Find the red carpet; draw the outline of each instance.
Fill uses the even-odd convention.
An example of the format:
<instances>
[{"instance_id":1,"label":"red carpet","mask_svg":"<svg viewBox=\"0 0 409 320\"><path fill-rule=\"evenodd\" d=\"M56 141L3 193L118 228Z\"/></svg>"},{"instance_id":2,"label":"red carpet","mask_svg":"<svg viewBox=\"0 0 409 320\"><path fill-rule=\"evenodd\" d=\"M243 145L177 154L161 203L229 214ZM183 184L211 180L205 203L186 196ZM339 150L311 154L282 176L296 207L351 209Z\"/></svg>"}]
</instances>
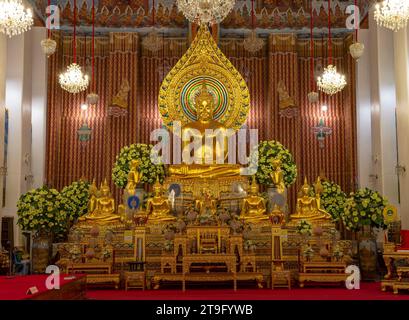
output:
<instances>
[{"instance_id":1,"label":"red carpet","mask_svg":"<svg viewBox=\"0 0 409 320\"><path fill-rule=\"evenodd\" d=\"M285 289L239 289L235 292L229 289L211 290L200 290L194 289L183 292L180 290L131 290L127 291L121 290L87 290L87 297L90 299L103 300L409 300L409 291L396 295L391 292L382 292L379 283L363 283L360 290L349 290L345 288L338 287L323 287L295 288L291 290Z\"/></svg>"},{"instance_id":2,"label":"red carpet","mask_svg":"<svg viewBox=\"0 0 409 320\"><path fill-rule=\"evenodd\" d=\"M45 281L49 275L29 275L27 276L16 276L12 277L0 276L0 300L21 300L30 298L48 291L45 285ZM35 286L36 286L39 292L34 295L27 295L26 293L28 289ZM65 275L61 275L60 281L60 285L61 289L64 285L76 280L64 280ZM81 275L77 275L77 277L82 277Z\"/></svg>"}]
</instances>

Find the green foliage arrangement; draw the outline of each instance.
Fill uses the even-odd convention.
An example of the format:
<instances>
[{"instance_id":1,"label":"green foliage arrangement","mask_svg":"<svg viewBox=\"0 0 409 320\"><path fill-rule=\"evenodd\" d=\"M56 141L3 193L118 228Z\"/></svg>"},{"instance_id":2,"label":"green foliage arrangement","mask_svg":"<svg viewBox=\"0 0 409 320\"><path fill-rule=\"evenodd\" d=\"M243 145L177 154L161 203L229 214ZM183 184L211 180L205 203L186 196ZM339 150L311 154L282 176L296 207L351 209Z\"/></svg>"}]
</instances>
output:
<instances>
[{"instance_id":1,"label":"green foliage arrangement","mask_svg":"<svg viewBox=\"0 0 409 320\"><path fill-rule=\"evenodd\" d=\"M312 224L309 222L305 220L300 220L296 226L296 230L298 234L307 236L311 236L312 234Z\"/></svg>"},{"instance_id":2,"label":"green foliage arrangement","mask_svg":"<svg viewBox=\"0 0 409 320\"><path fill-rule=\"evenodd\" d=\"M31 190L21 196L17 203L18 224L23 230L39 232L43 231L57 235L63 234L67 228L67 213L62 208L60 200L59 193L56 189L51 189L45 186L40 188Z\"/></svg>"},{"instance_id":3,"label":"green foliage arrangement","mask_svg":"<svg viewBox=\"0 0 409 320\"><path fill-rule=\"evenodd\" d=\"M86 181L80 180L74 182L70 185L63 188L59 196L59 198L62 208L67 214L68 220L71 222L73 222L80 217L87 213L89 197L89 190L90 184Z\"/></svg>"},{"instance_id":4,"label":"green foliage arrangement","mask_svg":"<svg viewBox=\"0 0 409 320\"><path fill-rule=\"evenodd\" d=\"M150 157L153 146L144 144L132 144L132 145L123 147L116 159L112 172L112 178L116 186L123 188L127 185L128 179L127 177L130 169L130 164L132 160L139 160L139 169L142 174L141 183L145 183L152 184L156 182L157 176L162 184L165 176L165 169L163 165L153 164Z\"/></svg>"},{"instance_id":5,"label":"green foliage arrangement","mask_svg":"<svg viewBox=\"0 0 409 320\"><path fill-rule=\"evenodd\" d=\"M334 182L327 180L322 181L323 191L321 194L321 204L324 209L332 216L333 221L339 221L339 220L344 209L345 202L347 197L345 193L341 189L339 185Z\"/></svg>"},{"instance_id":6,"label":"green foliage arrangement","mask_svg":"<svg viewBox=\"0 0 409 320\"><path fill-rule=\"evenodd\" d=\"M283 171L284 178L284 182L287 187L291 185L296 181L297 173L297 168L294 160L292 155L289 150L284 147L281 143L277 141L272 140L270 141L260 141L257 148L253 150L250 156L250 165L255 166L258 162L258 167L256 175L257 182L264 185L268 185L272 184L270 174L273 170L273 167L271 163L271 158L278 158L282 161L281 168ZM258 160L257 157L257 150L258 152Z\"/></svg>"},{"instance_id":7,"label":"green foliage arrangement","mask_svg":"<svg viewBox=\"0 0 409 320\"><path fill-rule=\"evenodd\" d=\"M359 231L364 225L368 226L381 228L385 227L383 214L383 210L388 203L386 199L377 192L367 188L360 189L354 193L351 193L350 197L346 200L343 213L342 212L341 218L346 228L352 231Z\"/></svg>"}]
</instances>

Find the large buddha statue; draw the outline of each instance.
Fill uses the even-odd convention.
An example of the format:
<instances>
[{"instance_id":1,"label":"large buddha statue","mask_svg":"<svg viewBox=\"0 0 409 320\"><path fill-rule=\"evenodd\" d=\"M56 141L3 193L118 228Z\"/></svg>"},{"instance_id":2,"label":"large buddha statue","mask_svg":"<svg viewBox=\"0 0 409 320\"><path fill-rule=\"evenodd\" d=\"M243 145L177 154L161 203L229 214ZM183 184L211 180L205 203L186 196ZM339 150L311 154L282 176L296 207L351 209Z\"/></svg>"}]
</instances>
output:
<instances>
[{"instance_id":1,"label":"large buddha statue","mask_svg":"<svg viewBox=\"0 0 409 320\"><path fill-rule=\"evenodd\" d=\"M194 101L197 114L197 120L189 123L182 128L182 138L183 142L182 161L185 164L171 166L169 170L171 175L176 176L190 178L213 178L221 176L235 176L240 174L240 168L236 165L226 164L228 152L228 141L229 135L233 133L221 123L213 119L214 103L214 98L208 90L205 81L202 86ZM195 150L191 150L196 143L201 145ZM194 163L188 164L188 159L192 159Z\"/></svg>"},{"instance_id":2,"label":"large buddha statue","mask_svg":"<svg viewBox=\"0 0 409 320\"><path fill-rule=\"evenodd\" d=\"M115 213L115 200L111 195L109 187L106 178L101 186L99 191L96 191L95 181L90 188L91 194L88 206L89 210L87 214L79 218L79 221L94 221L102 223L120 221L120 216Z\"/></svg>"},{"instance_id":3,"label":"large buddha statue","mask_svg":"<svg viewBox=\"0 0 409 320\"><path fill-rule=\"evenodd\" d=\"M314 196L310 195L311 188L307 181L307 178L305 178L303 186L302 186L297 199L296 212L291 217L292 222L295 222L299 220L306 220L312 222L331 222L331 215L321 208L320 199L320 193L319 189L317 189Z\"/></svg>"},{"instance_id":4,"label":"large buddha statue","mask_svg":"<svg viewBox=\"0 0 409 320\"><path fill-rule=\"evenodd\" d=\"M240 219L246 220L252 222L269 219L267 218L269 217L265 215L266 211L266 202L264 198L259 195L259 187L255 179L254 175L252 182L249 188L249 195L243 199L242 208L240 216Z\"/></svg>"},{"instance_id":5,"label":"large buddha statue","mask_svg":"<svg viewBox=\"0 0 409 320\"><path fill-rule=\"evenodd\" d=\"M163 189L158 179L157 180L153 187L154 196L147 200L146 209L146 213L148 216L149 221L172 221L177 219L170 214L171 208L170 202L168 198L163 195Z\"/></svg>"}]
</instances>

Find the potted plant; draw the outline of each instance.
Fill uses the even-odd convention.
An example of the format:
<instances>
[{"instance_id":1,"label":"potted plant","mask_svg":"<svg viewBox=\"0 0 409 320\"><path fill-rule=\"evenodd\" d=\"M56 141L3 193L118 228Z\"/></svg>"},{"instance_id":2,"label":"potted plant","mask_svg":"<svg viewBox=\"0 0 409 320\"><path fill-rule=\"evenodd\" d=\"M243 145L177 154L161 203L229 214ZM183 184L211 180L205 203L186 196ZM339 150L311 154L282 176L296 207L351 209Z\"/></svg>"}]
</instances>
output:
<instances>
[{"instance_id":1,"label":"potted plant","mask_svg":"<svg viewBox=\"0 0 409 320\"><path fill-rule=\"evenodd\" d=\"M17 203L18 225L24 230L35 232L33 240L33 272L44 272L49 260L51 246L54 238L58 238L60 236L64 236L67 230L67 213L61 205L58 191L44 186L40 188L31 190L21 196Z\"/></svg>"},{"instance_id":2,"label":"potted plant","mask_svg":"<svg viewBox=\"0 0 409 320\"><path fill-rule=\"evenodd\" d=\"M345 226L348 230L356 232L358 236L358 252L361 270L363 279L374 279L374 275L376 274L377 262L377 252L376 237L373 231L376 228L384 228L386 227L384 222L383 211L388 201L377 192L367 188L357 190L355 193L351 193L350 197L346 200L343 213L342 212L341 218Z\"/></svg>"}]
</instances>

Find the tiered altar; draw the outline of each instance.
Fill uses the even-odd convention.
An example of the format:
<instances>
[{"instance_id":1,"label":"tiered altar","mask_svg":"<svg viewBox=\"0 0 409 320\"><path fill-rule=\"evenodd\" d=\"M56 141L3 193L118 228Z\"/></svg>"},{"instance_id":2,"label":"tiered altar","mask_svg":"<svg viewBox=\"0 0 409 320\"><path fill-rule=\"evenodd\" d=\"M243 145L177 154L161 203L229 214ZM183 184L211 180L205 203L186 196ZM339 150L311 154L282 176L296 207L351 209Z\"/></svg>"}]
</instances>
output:
<instances>
[{"instance_id":1,"label":"tiered altar","mask_svg":"<svg viewBox=\"0 0 409 320\"><path fill-rule=\"evenodd\" d=\"M180 283L185 290L186 283L232 282L235 290L238 282L253 283L254 287L261 288L272 281L276 285L286 283L291 287L291 281L299 280L302 286L306 281L324 281L339 282L345 279L344 269L350 252L350 242L340 241L329 214L320 205L320 180L315 184L314 195L306 179L298 197L296 209L287 222L284 217L284 207L261 196L260 188L253 173L244 175L243 165L222 163L215 160L227 160L227 153L222 143L244 124L250 108L249 92L244 79L218 48L207 28L202 26L191 46L186 53L164 79L159 94L159 107L165 127L174 131L174 125L178 120L182 126L179 134L202 144L194 161L170 165L163 185L157 180L153 187L154 194L143 201L136 189L141 179L137 161L131 163L122 203L117 206L105 181L99 190L93 183L88 211L71 230L69 241L61 246L59 265L71 272L75 271L89 273L88 284L119 286L122 278L127 288L137 281L143 289L146 282L153 290L172 282ZM279 159L272 158L275 170L271 175L275 192L283 197L285 188ZM300 221L309 223L314 231L308 236L303 236L298 230ZM203 144L209 138L207 130L212 130L212 144ZM222 140L217 139L215 132L226 134ZM185 148L192 142L183 140ZM191 156L191 149L182 157Z\"/></svg>"}]
</instances>

